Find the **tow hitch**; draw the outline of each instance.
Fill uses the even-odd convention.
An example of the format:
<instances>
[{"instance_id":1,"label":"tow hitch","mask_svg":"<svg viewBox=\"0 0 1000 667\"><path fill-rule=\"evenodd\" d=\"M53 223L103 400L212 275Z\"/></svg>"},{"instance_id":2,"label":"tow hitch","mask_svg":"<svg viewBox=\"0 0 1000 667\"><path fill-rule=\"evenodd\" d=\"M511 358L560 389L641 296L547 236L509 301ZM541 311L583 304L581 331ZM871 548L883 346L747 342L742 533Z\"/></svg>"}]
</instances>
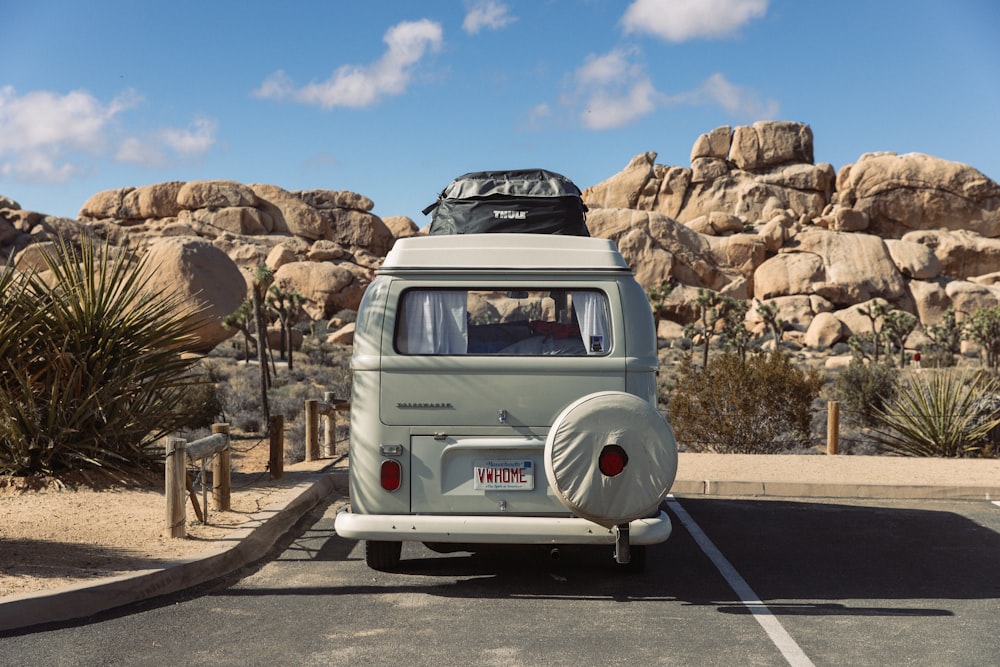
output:
<instances>
[{"instance_id":1,"label":"tow hitch","mask_svg":"<svg viewBox=\"0 0 1000 667\"><path fill-rule=\"evenodd\" d=\"M618 564L629 564L631 560L631 553L629 541L629 523L615 525L616 544L615 545L615 559Z\"/></svg>"}]
</instances>

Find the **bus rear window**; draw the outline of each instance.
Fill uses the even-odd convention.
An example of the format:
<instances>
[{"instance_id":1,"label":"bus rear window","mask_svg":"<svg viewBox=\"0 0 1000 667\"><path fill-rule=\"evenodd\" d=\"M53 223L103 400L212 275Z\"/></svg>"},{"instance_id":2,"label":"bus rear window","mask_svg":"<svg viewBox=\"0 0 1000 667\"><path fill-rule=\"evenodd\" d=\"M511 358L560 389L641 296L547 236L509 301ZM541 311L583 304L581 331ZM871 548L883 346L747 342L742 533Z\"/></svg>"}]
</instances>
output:
<instances>
[{"instance_id":1,"label":"bus rear window","mask_svg":"<svg viewBox=\"0 0 1000 667\"><path fill-rule=\"evenodd\" d=\"M408 289L402 294L395 336L395 347L399 353L411 355L495 355L540 356L559 355L582 356L607 354L611 346L608 300L603 292L592 289L475 289Z\"/></svg>"}]
</instances>

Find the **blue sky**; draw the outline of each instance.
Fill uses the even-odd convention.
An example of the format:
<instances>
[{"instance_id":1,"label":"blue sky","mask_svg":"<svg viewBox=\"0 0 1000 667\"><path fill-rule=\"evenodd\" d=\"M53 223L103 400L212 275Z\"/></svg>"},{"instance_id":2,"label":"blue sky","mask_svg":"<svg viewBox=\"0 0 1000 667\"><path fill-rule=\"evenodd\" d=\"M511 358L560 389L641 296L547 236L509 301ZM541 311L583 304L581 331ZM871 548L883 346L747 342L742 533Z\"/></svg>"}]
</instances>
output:
<instances>
[{"instance_id":1,"label":"blue sky","mask_svg":"<svg viewBox=\"0 0 1000 667\"><path fill-rule=\"evenodd\" d=\"M921 152L969 164L1000 181L1000 2L980 0L407 0L272 2L78 0L0 0L6 45L0 59L0 193L31 210L74 218L87 197L102 190L174 180L225 179L300 189L352 190L372 198L378 215L408 215L422 226L428 222L420 213L454 177L473 170L542 167L563 173L583 188L614 175L636 154L655 150L660 164L686 166L696 137L719 126L780 119L807 123L813 128L816 160L839 168L870 151Z\"/></svg>"}]
</instances>

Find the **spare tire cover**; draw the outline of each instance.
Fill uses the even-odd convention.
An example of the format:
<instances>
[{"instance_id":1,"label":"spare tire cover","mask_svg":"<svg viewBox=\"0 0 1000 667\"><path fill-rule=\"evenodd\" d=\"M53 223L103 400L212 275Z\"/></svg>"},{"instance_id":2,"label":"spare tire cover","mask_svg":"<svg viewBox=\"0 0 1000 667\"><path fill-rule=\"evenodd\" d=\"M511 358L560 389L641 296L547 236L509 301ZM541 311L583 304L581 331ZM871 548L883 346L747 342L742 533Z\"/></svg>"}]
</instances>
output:
<instances>
[{"instance_id":1,"label":"spare tire cover","mask_svg":"<svg viewBox=\"0 0 1000 667\"><path fill-rule=\"evenodd\" d=\"M677 446L671 427L657 409L641 398L624 392L608 391L587 395L568 405L555 420L546 440L544 455L545 471L549 484L562 504L577 515L606 527L649 516L668 492L675 478L677 467ZM612 477L603 476L598 465L598 458L605 445L617 444L627 452L628 462L622 472Z\"/></svg>"}]
</instances>

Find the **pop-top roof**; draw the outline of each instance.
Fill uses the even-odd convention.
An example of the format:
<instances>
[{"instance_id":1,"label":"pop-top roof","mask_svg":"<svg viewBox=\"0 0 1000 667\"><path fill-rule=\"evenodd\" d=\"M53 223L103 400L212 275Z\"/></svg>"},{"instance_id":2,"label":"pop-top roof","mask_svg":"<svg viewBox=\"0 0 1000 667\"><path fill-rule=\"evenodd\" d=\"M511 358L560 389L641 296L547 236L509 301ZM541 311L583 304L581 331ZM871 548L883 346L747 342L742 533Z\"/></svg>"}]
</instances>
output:
<instances>
[{"instance_id":1,"label":"pop-top roof","mask_svg":"<svg viewBox=\"0 0 1000 667\"><path fill-rule=\"evenodd\" d=\"M598 238L539 234L469 234L403 238L397 240L382 265L382 269L489 269L536 270L569 269L630 270L613 241Z\"/></svg>"}]
</instances>

